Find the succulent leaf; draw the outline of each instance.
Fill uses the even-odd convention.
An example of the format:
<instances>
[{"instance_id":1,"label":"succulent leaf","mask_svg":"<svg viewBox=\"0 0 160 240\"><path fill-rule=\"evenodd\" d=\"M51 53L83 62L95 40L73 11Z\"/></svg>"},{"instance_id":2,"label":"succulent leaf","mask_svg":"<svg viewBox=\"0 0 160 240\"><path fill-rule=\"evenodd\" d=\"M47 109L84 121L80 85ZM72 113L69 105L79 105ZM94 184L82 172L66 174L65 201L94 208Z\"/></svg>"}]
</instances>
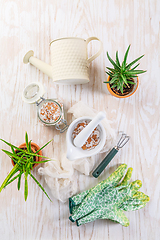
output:
<instances>
[{"instance_id":1,"label":"succulent leaf","mask_svg":"<svg viewBox=\"0 0 160 240\"><path fill-rule=\"evenodd\" d=\"M121 66L120 63L118 56L118 51L116 51L116 61L113 61L108 52L107 51L107 56L114 68L106 67L109 71L106 72L110 77L109 83L111 84L111 88L113 88L113 84L114 84L114 88L120 89L120 90L123 95L123 91L124 87L129 86L129 84L136 84L131 81L128 81L132 78L138 77L136 76L145 72L147 71L139 70L134 70L140 65L138 64L132 68L131 68L137 61L141 59L144 55L140 56L130 63L128 65L126 64L129 51L130 47L130 45L129 45L125 53L123 62Z\"/></svg>"}]
</instances>

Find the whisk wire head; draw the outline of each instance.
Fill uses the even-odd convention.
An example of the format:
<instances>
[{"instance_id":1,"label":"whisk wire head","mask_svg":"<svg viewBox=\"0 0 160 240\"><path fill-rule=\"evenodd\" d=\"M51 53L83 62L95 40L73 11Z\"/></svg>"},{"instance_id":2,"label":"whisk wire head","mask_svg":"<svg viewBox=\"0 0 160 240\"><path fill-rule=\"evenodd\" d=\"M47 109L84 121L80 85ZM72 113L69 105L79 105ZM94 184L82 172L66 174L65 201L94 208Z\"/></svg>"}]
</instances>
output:
<instances>
[{"instance_id":1,"label":"whisk wire head","mask_svg":"<svg viewBox=\"0 0 160 240\"><path fill-rule=\"evenodd\" d=\"M119 141L118 142L117 147L118 149L121 148L129 141L130 137L128 136L124 133L123 133Z\"/></svg>"}]
</instances>

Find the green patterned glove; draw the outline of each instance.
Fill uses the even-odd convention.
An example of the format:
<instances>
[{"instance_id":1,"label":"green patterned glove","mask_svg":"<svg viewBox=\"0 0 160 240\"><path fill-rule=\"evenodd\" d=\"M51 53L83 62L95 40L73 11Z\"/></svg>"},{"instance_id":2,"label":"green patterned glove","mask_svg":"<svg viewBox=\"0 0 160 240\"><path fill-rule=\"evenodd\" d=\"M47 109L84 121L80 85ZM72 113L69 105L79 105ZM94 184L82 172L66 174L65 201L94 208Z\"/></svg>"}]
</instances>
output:
<instances>
[{"instance_id":1,"label":"green patterned glove","mask_svg":"<svg viewBox=\"0 0 160 240\"><path fill-rule=\"evenodd\" d=\"M109 219L118 222L124 226L129 226L129 221L124 214L122 210L129 211L136 210L144 207L149 200L149 197L142 193L137 190L142 186L141 181L137 180L129 184L133 169L129 168L122 182L118 184L121 179L123 178L125 170L127 169L127 164L123 164L117 168L115 172L110 175L107 179L101 182L94 187L73 197L69 199L69 205L70 213L74 215L69 217L70 220L77 223L78 226L88 222L93 221L97 219Z\"/></svg>"}]
</instances>

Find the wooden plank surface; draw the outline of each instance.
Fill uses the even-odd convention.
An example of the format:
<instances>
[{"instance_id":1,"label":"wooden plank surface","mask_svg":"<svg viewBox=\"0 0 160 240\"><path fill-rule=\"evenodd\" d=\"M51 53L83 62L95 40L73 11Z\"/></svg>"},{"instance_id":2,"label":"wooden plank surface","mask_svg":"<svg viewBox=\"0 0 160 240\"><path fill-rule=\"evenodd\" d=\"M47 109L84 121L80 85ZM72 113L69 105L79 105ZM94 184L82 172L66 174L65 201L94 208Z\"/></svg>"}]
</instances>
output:
<instances>
[{"instance_id":1,"label":"wooden plank surface","mask_svg":"<svg viewBox=\"0 0 160 240\"><path fill-rule=\"evenodd\" d=\"M47 0L32 1L28 0L0 0L0 107L1 111L0 118L0 137L16 145L24 142L24 132L28 132L30 138L41 146L54 137L54 142L43 151L46 156L56 157L61 154L66 146L65 134L60 135L55 129L43 126L37 118L35 105L24 104L21 99L21 95L25 86L34 81L42 82L46 90L45 98L60 98L64 103L66 111L75 103L80 100L97 110L105 110L116 131L123 130L131 136L131 141L126 146L113 160L103 174L98 180L88 177L78 176L79 192L94 185L104 178L121 163L125 163L134 168L132 180L141 179L143 184L142 189L151 199L145 208L138 211L126 213L130 221L130 226L126 228L107 220L98 220L78 228L68 220L69 215L68 203L63 204L54 198L51 204L34 182L29 181L29 196L27 202L24 202L23 193L23 187L18 193L15 182L0 193L0 239L5 240L39 240L54 239L62 240L95 239L154 240L158 240L160 235L160 153L159 149L160 135L160 113L159 109L160 101L159 91L160 87L160 0L98 0L73 0ZM22 61L24 55L28 50L33 49L36 57L50 64L50 51L49 42L54 39L66 36L81 37L85 39L91 36L97 36L103 43L103 53L90 64L90 81L87 85L66 86L54 84L51 79L31 65L24 65ZM128 60L130 61L143 54L146 56L140 61L140 68L148 71L140 77L140 85L136 94L127 99L116 99L109 94L103 81L106 80L105 67L110 65L106 57L107 50L114 59L116 50L118 49L121 61L125 50L131 44ZM0 185L12 166L10 160L1 150L0 155ZM45 188L47 189L43 178L34 169L34 174ZM89 55L97 50L97 44L90 44ZM0 142L0 148L9 149L6 145ZM67 115L67 119L70 124L73 117Z\"/></svg>"}]
</instances>

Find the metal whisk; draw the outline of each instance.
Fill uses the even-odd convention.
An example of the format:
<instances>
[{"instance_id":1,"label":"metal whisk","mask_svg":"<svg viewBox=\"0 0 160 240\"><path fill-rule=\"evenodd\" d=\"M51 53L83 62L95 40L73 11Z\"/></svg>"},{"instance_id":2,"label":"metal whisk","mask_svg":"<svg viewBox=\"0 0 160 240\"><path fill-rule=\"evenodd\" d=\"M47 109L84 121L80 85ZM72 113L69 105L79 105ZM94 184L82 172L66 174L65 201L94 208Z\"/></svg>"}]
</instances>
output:
<instances>
[{"instance_id":1,"label":"metal whisk","mask_svg":"<svg viewBox=\"0 0 160 240\"><path fill-rule=\"evenodd\" d=\"M98 166L94 171L92 174L96 179L102 172L113 158L116 155L120 148L121 148L129 141L130 137L128 136L124 133L123 133L120 139L117 144L108 154Z\"/></svg>"}]
</instances>

